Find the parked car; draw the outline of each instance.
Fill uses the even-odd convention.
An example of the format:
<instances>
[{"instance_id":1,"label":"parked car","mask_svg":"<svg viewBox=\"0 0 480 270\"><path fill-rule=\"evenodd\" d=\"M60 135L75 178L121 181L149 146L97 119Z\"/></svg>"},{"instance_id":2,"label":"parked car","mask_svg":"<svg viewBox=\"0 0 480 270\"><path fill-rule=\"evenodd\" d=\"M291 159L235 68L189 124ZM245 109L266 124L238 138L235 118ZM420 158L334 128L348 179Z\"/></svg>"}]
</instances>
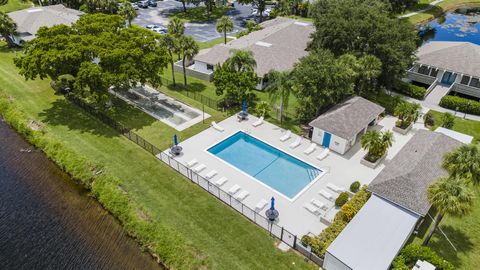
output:
<instances>
[{"instance_id":1,"label":"parked car","mask_svg":"<svg viewBox=\"0 0 480 270\"><path fill-rule=\"evenodd\" d=\"M137 3L137 4L139 8L143 8L145 9L149 7L148 2L149 1L141 1Z\"/></svg>"},{"instance_id":2,"label":"parked car","mask_svg":"<svg viewBox=\"0 0 480 270\"><path fill-rule=\"evenodd\" d=\"M166 29L162 29L158 28L157 29L153 29L154 32L161 34L167 34L167 30Z\"/></svg>"},{"instance_id":3,"label":"parked car","mask_svg":"<svg viewBox=\"0 0 480 270\"><path fill-rule=\"evenodd\" d=\"M144 26L146 27L145 28L152 30L156 28L162 27L161 26L154 24L149 24Z\"/></svg>"},{"instance_id":4,"label":"parked car","mask_svg":"<svg viewBox=\"0 0 480 270\"><path fill-rule=\"evenodd\" d=\"M148 0L148 6L151 7L157 7L157 2L153 0Z\"/></svg>"}]
</instances>

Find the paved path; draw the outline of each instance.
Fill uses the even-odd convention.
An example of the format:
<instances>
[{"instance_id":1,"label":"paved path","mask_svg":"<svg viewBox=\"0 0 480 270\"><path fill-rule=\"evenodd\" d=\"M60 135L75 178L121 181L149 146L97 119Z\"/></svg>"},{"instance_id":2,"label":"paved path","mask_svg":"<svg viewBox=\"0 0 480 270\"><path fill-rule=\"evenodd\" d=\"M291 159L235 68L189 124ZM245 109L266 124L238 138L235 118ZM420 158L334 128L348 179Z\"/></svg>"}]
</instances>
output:
<instances>
[{"instance_id":1,"label":"paved path","mask_svg":"<svg viewBox=\"0 0 480 270\"><path fill-rule=\"evenodd\" d=\"M439 104L443 96L444 96L447 94L448 94L450 86L438 83L434 88L427 96L425 99L425 102L429 104Z\"/></svg>"},{"instance_id":2,"label":"paved path","mask_svg":"<svg viewBox=\"0 0 480 270\"><path fill-rule=\"evenodd\" d=\"M421 10L413 12L399 16L399 18L407 18L429 10L438 4L444 1L445 0L437 0L430 3L428 8Z\"/></svg>"}]
</instances>

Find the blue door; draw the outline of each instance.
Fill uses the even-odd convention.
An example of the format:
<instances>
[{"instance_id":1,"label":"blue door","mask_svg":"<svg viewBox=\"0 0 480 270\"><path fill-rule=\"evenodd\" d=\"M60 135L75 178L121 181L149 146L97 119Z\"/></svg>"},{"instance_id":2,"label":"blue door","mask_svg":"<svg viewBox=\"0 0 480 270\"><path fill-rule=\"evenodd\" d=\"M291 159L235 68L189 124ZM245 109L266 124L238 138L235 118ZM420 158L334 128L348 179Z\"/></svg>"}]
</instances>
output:
<instances>
[{"instance_id":1,"label":"blue door","mask_svg":"<svg viewBox=\"0 0 480 270\"><path fill-rule=\"evenodd\" d=\"M331 134L327 132L324 132L323 140L322 145L323 146L328 148L330 144L331 136Z\"/></svg>"},{"instance_id":2,"label":"blue door","mask_svg":"<svg viewBox=\"0 0 480 270\"><path fill-rule=\"evenodd\" d=\"M448 71L444 73L441 81L442 84L451 85L455 81L456 75L451 72L448 72Z\"/></svg>"}]
</instances>

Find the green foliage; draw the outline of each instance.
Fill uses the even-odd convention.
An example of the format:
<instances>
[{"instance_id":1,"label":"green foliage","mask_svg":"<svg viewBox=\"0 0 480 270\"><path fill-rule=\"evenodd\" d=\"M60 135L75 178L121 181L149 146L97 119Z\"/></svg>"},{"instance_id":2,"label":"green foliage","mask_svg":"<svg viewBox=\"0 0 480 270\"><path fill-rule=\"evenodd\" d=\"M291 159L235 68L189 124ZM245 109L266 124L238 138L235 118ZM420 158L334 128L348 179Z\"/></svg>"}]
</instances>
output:
<instances>
[{"instance_id":1,"label":"green foliage","mask_svg":"<svg viewBox=\"0 0 480 270\"><path fill-rule=\"evenodd\" d=\"M280 101L280 123L283 123L283 116L284 110L288 110L289 106L289 102L292 88L290 77L290 72L286 71L278 71L272 70L264 77L267 81L264 91L268 92L269 97L272 105L276 104L276 102Z\"/></svg>"},{"instance_id":2,"label":"green foliage","mask_svg":"<svg viewBox=\"0 0 480 270\"><path fill-rule=\"evenodd\" d=\"M398 80L402 78L407 68L412 64L414 54L417 48L416 44L417 36L414 27L406 20L399 20L390 14L390 7L384 0L320 0L313 4L312 13L316 30L313 35L313 39L310 45L310 49L315 50L329 49L337 56L349 53L359 56L369 54L377 57L382 63L382 70L379 80L380 85L389 88Z\"/></svg>"},{"instance_id":3,"label":"green foliage","mask_svg":"<svg viewBox=\"0 0 480 270\"><path fill-rule=\"evenodd\" d=\"M295 15L305 17L307 17L309 13L310 5L310 1L298 0L279 0L270 15L274 17L279 16L284 16Z\"/></svg>"},{"instance_id":4,"label":"green foliage","mask_svg":"<svg viewBox=\"0 0 480 270\"><path fill-rule=\"evenodd\" d=\"M11 35L15 33L16 33L16 28L17 28L16 24L7 14L7 13L0 11L0 36L4 37L9 47L14 47L15 45L12 40L10 36Z\"/></svg>"},{"instance_id":5,"label":"green foliage","mask_svg":"<svg viewBox=\"0 0 480 270\"><path fill-rule=\"evenodd\" d=\"M417 99L423 100L425 97L427 89L423 87L419 86L399 80L398 80L396 84L393 88L398 92Z\"/></svg>"},{"instance_id":6,"label":"green foliage","mask_svg":"<svg viewBox=\"0 0 480 270\"><path fill-rule=\"evenodd\" d=\"M451 113L447 112L444 112L442 116L442 127L449 129L453 128L454 124L455 118Z\"/></svg>"},{"instance_id":7,"label":"green foliage","mask_svg":"<svg viewBox=\"0 0 480 270\"><path fill-rule=\"evenodd\" d=\"M419 0L389 0L390 6L391 4L391 9L393 13L399 13L403 12L408 9L418 4Z\"/></svg>"},{"instance_id":8,"label":"green foliage","mask_svg":"<svg viewBox=\"0 0 480 270\"><path fill-rule=\"evenodd\" d=\"M241 104L245 99L249 105L254 104L256 100L256 96L254 90L259 81L258 77L254 71L242 71L232 70L227 62L222 65L217 65L214 72L213 78L213 82L216 88L216 94L219 96L223 96L223 102L226 107L230 107Z\"/></svg>"},{"instance_id":9,"label":"green foliage","mask_svg":"<svg viewBox=\"0 0 480 270\"><path fill-rule=\"evenodd\" d=\"M121 1L121 5L118 11L118 14L122 16L128 21L129 25L131 25L131 21L136 17L137 17L137 13L136 11L131 4L131 2L126 0L122 0L124 1Z\"/></svg>"},{"instance_id":10,"label":"green foliage","mask_svg":"<svg viewBox=\"0 0 480 270\"><path fill-rule=\"evenodd\" d=\"M368 151L367 156L366 154L365 159L371 162L376 162L380 158L385 155L389 147L391 147L394 141L393 132L389 131L380 132L376 130L370 130L365 133L361 138L361 146Z\"/></svg>"},{"instance_id":11,"label":"green foliage","mask_svg":"<svg viewBox=\"0 0 480 270\"><path fill-rule=\"evenodd\" d=\"M417 103L402 102L397 105L394 112L394 115L399 118L398 123L397 121L396 126L400 128L405 129L417 120L420 114L421 106L421 105Z\"/></svg>"},{"instance_id":12,"label":"green foliage","mask_svg":"<svg viewBox=\"0 0 480 270\"><path fill-rule=\"evenodd\" d=\"M216 30L224 35L224 44L228 43L227 42L227 32L230 32L234 30L234 24L232 18L228 16L222 16L217 22L216 26Z\"/></svg>"},{"instance_id":13,"label":"green foliage","mask_svg":"<svg viewBox=\"0 0 480 270\"><path fill-rule=\"evenodd\" d=\"M337 197L335 201L335 205L338 207L342 207L348 200L349 198L349 194L347 192L344 192L340 193L338 197Z\"/></svg>"},{"instance_id":14,"label":"green foliage","mask_svg":"<svg viewBox=\"0 0 480 270\"><path fill-rule=\"evenodd\" d=\"M431 127L435 125L435 118L434 114L430 111L428 111L424 116L424 122L426 126L430 126Z\"/></svg>"},{"instance_id":15,"label":"green foliage","mask_svg":"<svg viewBox=\"0 0 480 270\"><path fill-rule=\"evenodd\" d=\"M63 74L65 75L60 75L56 81L51 81L51 86L55 91L57 93L64 93L64 92L68 87L70 90L73 89L75 82L75 77L69 74Z\"/></svg>"},{"instance_id":16,"label":"green foliage","mask_svg":"<svg viewBox=\"0 0 480 270\"><path fill-rule=\"evenodd\" d=\"M350 191L354 193L356 193L359 189L361 185L359 181L357 181L353 182L350 186Z\"/></svg>"},{"instance_id":17,"label":"green foliage","mask_svg":"<svg viewBox=\"0 0 480 270\"><path fill-rule=\"evenodd\" d=\"M441 100L439 105L442 107L453 110L476 115L480 115L480 102L473 100L461 97L455 96L445 95Z\"/></svg>"},{"instance_id":18,"label":"green foliage","mask_svg":"<svg viewBox=\"0 0 480 270\"><path fill-rule=\"evenodd\" d=\"M243 36L247 35L255 31L258 31L262 29L261 25L258 24L253 21L247 21L246 26L247 29L238 33L237 36L237 38L239 38Z\"/></svg>"},{"instance_id":19,"label":"green foliage","mask_svg":"<svg viewBox=\"0 0 480 270\"><path fill-rule=\"evenodd\" d=\"M137 27L125 28L125 20L120 16L97 13L84 15L72 26L61 25L39 29L34 40L27 44L25 54L21 55L15 59L15 64L19 69L19 73L27 79L33 80L38 77L42 78L49 77L53 80L57 80L60 75L70 74L77 79L73 89L75 95L91 98L100 103L106 100L109 96L108 89L111 85L118 89L130 88L138 83L149 83L155 86L160 84L161 80L160 73L167 64L168 56L165 48L159 45L159 38L151 31Z\"/></svg>"},{"instance_id":20,"label":"green foliage","mask_svg":"<svg viewBox=\"0 0 480 270\"><path fill-rule=\"evenodd\" d=\"M182 36L184 35L185 30L185 26L183 22L183 21L176 17L173 17L169 22L167 26L168 32L169 34L178 39Z\"/></svg>"},{"instance_id":21,"label":"green foliage","mask_svg":"<svg viewBox=\"0 0 480 270\"><path fill-rule=\"evenodd\" d=\"M444 157L443 163L442 165L444 169L448 171L451 176L466 179L476 185L480 184L480 151L476 144L471 144L467 145L462 145L458 148L451 152L447 153Z\"/></svg>"},{"instance_id":22,"label":"green foliage","mask_svg":"<svg viewBox=\"0 0 480 270\"><path fill-rule=\"evenodd\" d=\"M264 101L261 101L256 104L256 112L261 116L265 117L269 113L270 109L270 104L268 102Z\"/></svg>"},{"instance_id":23,"label":"green foliage","mask_svg":"<svg viewBox=\"0 0 480 270\"><path fill-rule=\"evenodd\" d=\"M403 248L400 253L395 259L392 263L391 270L407 270L412 269L415 263L419 260L423 260L428 262L432 264L439 270L454 270L455 268L453 265L445 260L436 253L427 247L412 243Z\"/></svg>"},{"instance_id":24,"label":"green foliage","mask_svg":"<svg viewBox=\"0 0 480 270\"><path fill-rule=\"evenodd\" d=\"M184 85L187 86L186 64L186 60L191 60L199 51L199 47L196 41L190 36L181 36L178 40L178 52L182 57L182 63L184 79Z\"/></svg>"}]
</instances>

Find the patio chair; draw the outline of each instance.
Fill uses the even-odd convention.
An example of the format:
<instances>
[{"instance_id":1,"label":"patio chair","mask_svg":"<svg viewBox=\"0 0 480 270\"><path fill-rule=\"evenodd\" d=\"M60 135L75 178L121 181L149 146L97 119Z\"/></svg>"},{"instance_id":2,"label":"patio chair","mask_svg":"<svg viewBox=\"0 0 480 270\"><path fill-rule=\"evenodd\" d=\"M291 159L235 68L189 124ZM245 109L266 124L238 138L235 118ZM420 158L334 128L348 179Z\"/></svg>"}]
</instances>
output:
<instances>
[{"instance_id":1,"label":"patio chair","mask_svg":"<svg viewBox=\"0 0 480 270\"><path fill-rule=\"evenodd\" d=\"M319 191L319 194L325 198L329 200L333 200L334 198L332 194L322 189L322 190Z\"/></svg>"},{"instance_id":2,"label":"patio chair","mask_svg":"<svg viewBox=\"0 0 480 270\"><path fill-rule=\"evenodd\" d=\"M288 140L291 136L291 132L289 129L280 139L280 141L284 142L284 141Z\"/></svg>"},{"instance_id":3,"label":"patio chair","mask_svg":"<svg viewBox=\"0 0 480 270\"><path fill-rule=\"evenodd\" d=\"M214 121L211 122L212 127L218 131L223 132L224 130L224 128L219 125Z\"/></svg>"},{"instance_id":4,"label":"patio chair","mask_svg":"<svg viewBox=\"0 0 480 270\"><path fill-rule=\"evenodd\" d=\"M197 164L198 162L198 160L196 159L192 159L192 160L187 163L186 162L187 167L191 167Z\"/></svg>"},{"instance_id":5,"label":"patio chair","mask_svg":"<svg viewBox=\"0 0 480 270\"><path fill-rule=\"evenodd\" d=\"M315 151L317 147L316 143L311 143L311 144L306 150L305 148L304 154L308 155Z\"/></svg>"},{"instance_id":6,"label":"patio chair","mask_svg":"<svg viewBox=\"0 0 480 270\"><path fill-rule=\"evenodd\" d=\"M324 209L328 206L325 203L319 200L314 198L315 199L312 199L310 203L315 206L321 209Z\"/></svg>"},{"instance_id":7,"label":"patio chair","mask_svg":"<svg viewBox=\"0 0 480 270\"><path fill-rule=\"evenodd\" d=\"M245 199L248 195L249 197L249 192L245 190L242 190L240 193L235 196L236 199L241 201Z\"/></svg>"},{"instance_id":8,"label":"patio chair","mask_svg":"<svg viewBox=\"0 0 480 270\"><path fill-rule=\"evenodd\" d=\"M318 214L319 216L320 212L319 208L315 206L310 203L305 203L303 207L311 213L317 216Z\"/></svg>"},{"instance_id":9,"label":"patio chair","mask_svg":"<svg viewBox=\"0 0 480 270\"><path fill-rule=\"evenodd\" d=\"M210 179L214 177L216 174L217 176L217 171L213 170L211 171L205 175L206 180L207 179Z\"/></svg>"},{"instance_id":10,"label":"patio chair","mask_svg":"<svg viewBox=\"0 0 480 270\"><path fill-rule=\"evenodd\" d=\"M293 149L297 147L301 144L301 137L297 137L297 138L294 142L289 145L289 147Z\"/></svg>"},{"instance_id":11,"label":"patio chair","mask_svg":"<svg viewBox=\"0 0 480 270\"><path fill-rule=\"evenodd\" d=\"M256 122L252 123L252 126L256 127L261 125L263 123L264 119L263 115L262 117L259 118Z\"/></svg>"},{"instance_id":12,"label":"patio chair","mask_svg":"<svg viewBox=\"0 0 480 270\"><path fill-rule=\"evenodd\" d=\"M322 160L326 158L329 154L330 150L329 148L325 148L317 157L318 160Z\"/></svg>"},{"instance_id":13,"label":"patio chair","mask_svg":"<svg viewBox=\"0 0 480 270\"><path fill-rule=\"evenodd\" d=\"M240 186L236 184L235 185L231 187L228 191L228 193L230 193L232 195L236 193L240 190Z\"/></svg>"},{"instance_id":14,"label":"patio chair","mask_svg":"<svg viewBox=\"0 0 480 270\"><path fill-rule=\"evenodd\" d=\"M205 169L206 167L206 165L205 164L201 164L199 165L193 169L193 172L198 173L199 173Z\"/></svg>"},{"instance_id":15,"label":"patio chair","mask_svg":"<svg viewBox=\"0 0 480 270\"><path fill-rule=\"evenodd\" d=\"M256 204L255 209L257 212L260 211L268 205L268 201L264 199L261 200Z\"/></svg>"},{"instance_id":16,"label":"patio chair","mask_svg":"<svg viewBox=\"0 0 480 270\"><path fill-rule=\"evenodd\" d=\"M328 188L336 192L340 193L345 191L345 188L343 187L339 187L331 183L329 183L327 184L327 188Z\"/></svg>"},{"instance_id":17,"label":"patio chair","mask_svg":"<svg viewBox=\"0 0 480 270\"><path fill-rule=\"evenodd\" d=\"M223 177L219 178L216 182L215 180L215 185L219 186L219 187L225 184L228 180L226 177Z\"/></svg>"}]
</instances>

